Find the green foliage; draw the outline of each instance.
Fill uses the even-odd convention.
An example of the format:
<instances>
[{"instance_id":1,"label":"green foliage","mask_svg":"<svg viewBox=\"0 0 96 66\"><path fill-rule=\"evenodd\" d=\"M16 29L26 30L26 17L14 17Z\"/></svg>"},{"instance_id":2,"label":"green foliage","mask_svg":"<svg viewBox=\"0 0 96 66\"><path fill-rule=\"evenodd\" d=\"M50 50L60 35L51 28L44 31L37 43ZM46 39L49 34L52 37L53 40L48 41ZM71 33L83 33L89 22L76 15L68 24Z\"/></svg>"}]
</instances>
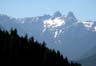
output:
<instances>
[{"instance_id":1,"label":"green foliage","mask_svg":"<svg viewBox=\"0 0 96 66\"><path fill-rule=\"evenodd\" d=\"M0 30L0 59L1 63L8 64L17 65L21 65L19 64L24 65L35 65L33 64L38 65L38 64L41 65L56 65L60 66L58 65L63 66L81 66L80 64L76 63L69 63L67 58L63 58L63 57L58 50L56 53L55 50L48 49L46 46L46 44L44 41L42 44L37 41L36 40L35 42L33 37L29 39L28 39L27 35L24 37L20 37L17 35L17 31L15 28L13 31L13 29L9 32Z\"/></svg>"}]
</instances>

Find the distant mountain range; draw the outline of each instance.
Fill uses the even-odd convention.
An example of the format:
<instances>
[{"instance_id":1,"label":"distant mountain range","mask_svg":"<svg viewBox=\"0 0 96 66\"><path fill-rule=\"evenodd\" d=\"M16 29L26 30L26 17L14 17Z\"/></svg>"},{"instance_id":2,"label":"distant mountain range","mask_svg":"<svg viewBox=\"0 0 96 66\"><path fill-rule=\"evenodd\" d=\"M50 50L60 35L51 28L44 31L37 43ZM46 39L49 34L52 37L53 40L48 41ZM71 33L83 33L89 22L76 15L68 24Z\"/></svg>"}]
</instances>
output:
<instances>
[{"instance_id":1,"label":"distant mountain range","mask_svg":"<svg viewBox=\"0 0 96 66\"><path fill-rule=\"evenodd\" d=\"M28 34L29 37L34 36L36 40L38 40L40 42L45 41L47 43L47 47L57 50L59 50L61 53L62 54L72 60L75 60L84 54L89 50L95 46L96 46L96 21L88 20L85 21L79 20L74 16L73 12L69 12L67 15L63 15L58 11L56 12L52 15L46 15L34 17L17 18L10 17L6 15L0 14L0 27L3 29L5 29L9 31L12 28L16 28L18 30L18 34L21 36L25 36L23 35Z\"/></svg>"},{"instance_id":2,"label":"distant mountain range","mask_svg":"<svg viewBox=\"0 0 96 66\"><path fill-rule=\"evenodd\" d=\"M87 52L76 61L82 64L82 66L96 66L96 53L95 49L96 51L96 46L94 47Z\"/></svg>"},{"instance_id":3,"label":"distant mountain range","mask_svg":"<svg viewBox=\"0 0 96 66\"><path fill-rule=\"evenodd\" d=\"M82 64L82 66L96 66L96 55L94 55L80 60L78 62Z\"/></svg>"}]
</instances>

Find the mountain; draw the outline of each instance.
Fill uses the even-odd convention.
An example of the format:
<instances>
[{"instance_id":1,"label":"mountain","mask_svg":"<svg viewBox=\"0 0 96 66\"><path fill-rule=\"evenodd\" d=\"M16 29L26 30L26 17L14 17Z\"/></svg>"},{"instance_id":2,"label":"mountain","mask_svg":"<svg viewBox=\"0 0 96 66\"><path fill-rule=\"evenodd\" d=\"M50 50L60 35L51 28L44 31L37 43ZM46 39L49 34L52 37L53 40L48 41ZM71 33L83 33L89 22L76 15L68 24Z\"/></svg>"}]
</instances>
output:
<instances>
[{"instance_id":1,"label":"mountain","mask_svg":"<svg viewBox=\"0 0 96 66\"><path fill-rule=\"evenodd\" d=\"M78 58L78 60L86 58L91 56L96 55L96 51L94 50L96 50L96 46L95 46L90 49L88 51Z\"/></svg>"},{"instance_id":2,"label":"mountain","mask_svg":"<svg viewBox=\"0 0 96 66\"><path fill-rule=\"evenodd\" d=\"M0 65L3 65L1 64L6 65L6 64L9 65L18 65L16 66L21 65L27 65L27 66L31 65L35 66L33 65L39 65L37 64L42 65L46 65L44 66L48 65L50 66L50 65L65 66L81 66L81 64L75 62L74 64L71 60L71 64L68 60L66 56L66 58L61 55L59 51L57 51L50 49L45 46L46 44L45 42L41 43L40 43L32 37L29 39L27 36L27 35L23 37L18 35L17 32L17 30L16 29L12 30L12 28L10 32L3 30L0 29Z\"/></svg>"},{"instance_id":3,"label":"mountain","mask_svg":"<svg viewBox=\"0 0 96 66\"><path fill-rule=\"evenodd\" d=\"M53 19L57 17L61 17L63 15L58 11L56 11L53 15L52 17Z\"/></svg>"},{"instance_id":4,"label":"mountain","mask_svg":"<svg viewBox=\"0 0 96 66\"><path fill-rule=\"evenodd\" d=\"M95 49L96 51L96 46L95 46L89 50L78 59L77 62L81 63L82 65L83 66L95 66L96 64L96 53Z\"/></svg>"},{"instance_id":5,"label":"mountain","mask_svg":"<svg viewBox=\"0 0 96 66\"><path fill-rule=\"evenodd\" d=\"M96 64L96 53L95 55L89 56L85 58L79 60L77 61L83 65L81 66L95 66Z\"/></svg>"},{"instance_id":6,"label":"mountain","mask_svg":"<svg viewBox=\"0 0 96 66\"><path fill-rule=\"evenodd\" d=\"M36 40L37 39L40 42L45 41L47 43L47 47L52 49L59 50L63 55L68 57L70 59L74 60L80 57L81 56L93 47L96 46L96 40L95 42L96 36L96 21L88 20L85 21L79 20L74 16L73 12L70 12L66 15L65 16L63 15L58 11L56 12L52 15L46 15L46 14L42 16L33 17L17 18L13 18L6 15L2 15L1 13L0 18L0 25L3 26L4 29L10 30L12 28L16 28L18 30L18 34L23 36L26 34L28 34L28 37L34 36Z\"/></svg>"}]
</instances>

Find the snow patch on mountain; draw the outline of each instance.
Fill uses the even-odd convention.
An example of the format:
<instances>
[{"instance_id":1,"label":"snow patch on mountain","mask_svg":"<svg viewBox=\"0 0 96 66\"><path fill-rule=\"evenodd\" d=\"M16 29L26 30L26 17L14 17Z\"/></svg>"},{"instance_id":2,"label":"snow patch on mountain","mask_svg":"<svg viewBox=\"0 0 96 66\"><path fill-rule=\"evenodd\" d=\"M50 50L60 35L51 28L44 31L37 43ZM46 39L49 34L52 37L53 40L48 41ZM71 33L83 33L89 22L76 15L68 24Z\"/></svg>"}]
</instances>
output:
<instances>
[{"instance_id":1,"label":"snow patch on mountain","mask_svg":"<svg viewBox=\"0 0 96 66\"><path fill-rule=\"evenodd\" d=\"M96 25L94 28L94 31L96 31Z\"/></svg>"},{"instance_id":2,"label":"snow patch on mountain","mask_svg":"<svg viewBox=\"0 0 96 66\"><path fill-rule=\"evenodd\" d=\"M60 29L58 30L56 30L54 34L54 38L58 38L56 37L61 34L62 30Z\"/></svg>"},{"instance_id":3,"label":"snow patch on mountain","mask_svg":"<svg viewBox=\"0 0 96 66\"><path fill-rule=\"evenodd\" d=\"M94 23L95 22L89 21L84 21L86 22L81 22L83 23L85 27L90 28L91 28Z\"/></svg>"},{"instance_id":4,"label":"snow patch on mountain","mask_svg":"<svg viewBox=\"0 0 96 66\"><path fill-rule=\"evenodd\" d=\"M65 24L65 23L64 19L61 19L61 17L57 17L57 18L45 20L43 23L44 23L44 28L54 28L59 27Z\"/></svg>"},{"instance_id":5,"label":"snow patch on mountain","mask_svg":"<svg viewBox=\"0 0 96 66\"><path fill-rule=\"evenodd\" d=\"M55 12L52 16L48 15L33 17L19 18L15 19L17 18L11 18L5 15L0 15L0 23L1 27L3 26L8 30L12 28L16 28L18 30L18 34L21 35L25 35L27 33L29 37L34 36L35 38L36 39L41 42L44 41L46 42L48 47L56 50L60 50L60 52L66 56L68 56L68 57L73 59L79 57L80 53L81 54L88 50L87 49L86 47L91 48L89 47L93 44L96 44L96 40L95 42L96 36L95 38L96 34L95 35L96 31L96 21L92 21L88 20L86 21L82 21L77 19L72 12L70 12L66 15L62 15L59 11ZM83 52L82 49L80 48L84 48ZM77 49L74 49L75 48Z\"/></svg>"},{"instance_id":6,"label":"snow patch on mountain","mask_svg":"<svg viewBox=\"0 0 96 66\"><path fill-rule=\"evenodd\" d=\"M55 39L57 37L58 33L56 30L54 37Z\"/></svg>"}]
</instances>

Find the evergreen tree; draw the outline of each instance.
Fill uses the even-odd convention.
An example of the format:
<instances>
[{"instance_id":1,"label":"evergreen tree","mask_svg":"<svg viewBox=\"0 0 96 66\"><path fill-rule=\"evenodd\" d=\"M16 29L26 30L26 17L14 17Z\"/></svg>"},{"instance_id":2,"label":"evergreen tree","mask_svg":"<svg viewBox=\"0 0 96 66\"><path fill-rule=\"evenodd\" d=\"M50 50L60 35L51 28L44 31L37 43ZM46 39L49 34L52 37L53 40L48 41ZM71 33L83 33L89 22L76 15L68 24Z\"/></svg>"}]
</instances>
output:
<instances>
[{"instance_id":1,"label":"evergreen tree","mask_svg":"<svg viewBox=\"0 0 96 66\"><path fill-rule=\"evenodd\" d=\"M0 62L1 60L0 64L4 63L3 64L19 65L39 65L37 64L42 65L51 65L66 66L82 66L78 63L74 63L72 62L70 63L67 58L65 58L61 55L59 51L56 52L53 48L53 51L52 49L48 49L46 46L46 43L45 42L41 43L37 42L39 41L34 41L34 39L32 36L29 40L27 35L27 33L25 37L21 37L17 34L17 30L15 29L13 30L12 28L10 32L2 30L0 30Z\"/></svg>"}]
</instances>

